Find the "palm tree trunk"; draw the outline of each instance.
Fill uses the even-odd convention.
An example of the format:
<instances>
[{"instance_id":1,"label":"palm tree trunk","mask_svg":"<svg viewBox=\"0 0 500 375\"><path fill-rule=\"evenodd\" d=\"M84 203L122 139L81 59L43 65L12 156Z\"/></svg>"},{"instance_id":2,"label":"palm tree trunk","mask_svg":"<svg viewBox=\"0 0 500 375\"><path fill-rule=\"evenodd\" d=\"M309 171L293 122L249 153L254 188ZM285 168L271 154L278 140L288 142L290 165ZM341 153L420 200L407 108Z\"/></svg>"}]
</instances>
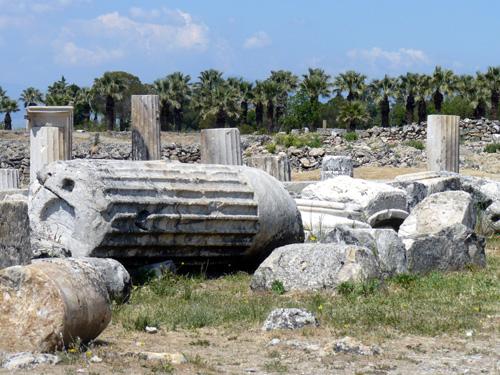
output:
<instances>
[{"instance_id":1,"label":"palm tree trunk","mask_svg":"<svg viewBox=\"0 0 500 375\"><path fill-rule=\"evenodd\" d=\"M264 111L263 105L260 101L259 103L257 103L255 108L256 118L256 123L257 127L262 127L263 123L263 119Z\"/></svg>"},{"instance_id":2,"label":"palm tree trunk","mask_svg":"<svg viewBox=\"0 0 500 375\"><path fill-rule=\"evenodd\" d=\"M355 132L356 130L356 121L354 120L350 120L349 123L349 131L351 132Z\"/></svg>"},{"instance_id":3,"label":"palm tree trunk","mask_svg":"<svg viewBox=\"0 0 500 375\"><path fill-rule=\"evenodd\" d=\"M427 112L425 100L419 100L418 105L418 122L421 123L426 121Z\"/></svg>"},{"instance_id":4,"label":"palm tree trunk","mask_svg":"<svg viewBox=\"0 0 500 375\"><path fill-rule=\"evenodd\" d=\"M225 128L226 124L226 116L225 111L221 108L219 108L219 109L216 116L216 128Z\"/></svg>"},{"instance_id":5,"label":"palm tree trunk","mask_svg":"<svg viewBox=\"0 0 500 375\"><path fill-rule=\"evenodd\" d=\"M415 103L413 95L409 95L406 102L406 122L407 124L411 124L413 123L413 119Z\"/></svg>"},{"instance_id":6,"label":"palm tree trunk","mask_svg":"<svg viewBox=\"0 0 500 375\"><path fill-rule=\"evenodd\" d=\"M442 107L443 98L443 94L438 90L436 90L433 95L433 98L435 109L437 113L441 113Z\"/></svg>"},{"instance_id":7,"label":"palm tree trunk","mask_svg":"<svg viewBox=\"0 0 500 375\"><path fill-rule=\"evenodd\" d=\"M389 121L390 107L389 102L387 96L385 96L381 103L381 108L380 106L381 114L381 123L382 127L389 127Z\"/></svg>"},{"instance_id":8,"label":"palm tree trunk","mask_svg":"<svg viewBox=\"0 0 500 375\"><path fill-rule=\"evenodd\" d=\"M491 120L497 120L498 118L498 109L500 94L498 91L492 91L490 101L491 99Z\"/></svg>"},{"instance_id":9,"label":"palm tree trunk","mask_svg":"<svg viewBox=\"0 0 500 375\"><path fill-rule=\"evenodd\" d=\"M267 105L267 114L268 129L269 133L272 133L274 129L274 103L273 105L272 101L269 101Z\"/></svg>"},{"instance_id":10,"label":"palm tree trunk","mask_svg":"<svg viewBox=\"0 0 500 375\"><path fill-rule=\"evenodd\" d=\"M4 120L4 129L7 130L12 130L12 122L10 112L6 112Z\"/></svg>"},{"instance_id":11,"label":"palm tree trunk","mask_svg":"<svg viewBox=\"0 0 500 375\"><path fill-rule=\"evenodd\" d=\"M106 98L106 109L107 127L108 131L113 131L114 129L116 120L115 115L114 101L113 97L108 95Z\"/></svg>"},{"instance_id":12,"label":"palm tree trunk","mask_svg":"<svg viewBox=\"0 0 500 375\"><path fill-rule=\"evenodd\" d=\"M241 110L242 114L241 117L241 124L247 124L248 114L248 102L246 101L242 101L241 106Z\"/></svg>"},{"instance_id":13,"label":"palm tree trunk","mask_svg":"<svg viewBox=\"0 0 500 375\"><path fill-rule=\"evenodd\" d=\"M355 97L353 93L349 91L349 92L346 99L348 99L346 100L350 102L352 101L356 98Z\"/></svg>"},{"instance_id":14,"label":"palm tree trunk","mask_svg":"<svg viewBox=\"0 0 500 375\"><path fill-rule=\"evenodd\" d=\"M119 120L119 127L120 131L125 131L126 129L126 122L124 118L122 117L120 117Z\"/></svg>"},{"instance_id":15,"label":"palm tree trunk","mask_svg":"<svg viewBox=\"0 0 500 375\"><path fill-rule=\"evenodd\" d=\"M164 103L161 104L160 115L160 125L161 131L168 131L168 118L169 108L168 104Z\"/></svg>"},{"instance_id":16,"label":"palm tree trunk","mask_svg":"<svg viewBox=\"0 0 500 375\"><path fill-rule=\"evenodd\" d=\"M174 108L174 122L177 132L180 132L182 129L182 109L180 109Z\"/></svg>"}]
</instances>

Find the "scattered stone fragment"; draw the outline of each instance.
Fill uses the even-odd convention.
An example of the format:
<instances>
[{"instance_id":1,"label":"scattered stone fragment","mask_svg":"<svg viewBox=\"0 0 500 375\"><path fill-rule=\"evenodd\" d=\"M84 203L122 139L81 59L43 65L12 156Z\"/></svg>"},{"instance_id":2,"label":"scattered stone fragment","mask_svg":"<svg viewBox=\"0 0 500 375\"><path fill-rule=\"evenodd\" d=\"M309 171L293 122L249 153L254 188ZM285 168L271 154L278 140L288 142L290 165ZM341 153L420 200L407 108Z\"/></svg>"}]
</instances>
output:
<instances>
[{"instance_id":1,"label":"scattered stone fragment","mask_svg":"<svg viewBox=\"0 0 500 375\"><path fill-rule=\"evenodd\" d=\"M351 158L346 156L337 156L329 155L324 157L322 161L321 176L321 180L325 180L331 178L341 175L345 175L353 178L353 163Z\"/></svg>"},{"instance_id":2,"label":"scattered stone fragment","mask_svg":"<svg viewBox=\"0 0 500 375\"><path fill-rule=\"evenodd\" d=\"M95 355L90 358L90 362L95 363L99 363L103 362L103 359L99 357L96 355Z\"/></svg>"},{"instance_id":3,"label":"scattered stone fragment","mask_svg":"<svg viewBox=\"0 0 500 375\"><path fill-rule=\"evenodd\" d=\"M159 331L158 330L156 327L152 327L146 326L145 329L146 332L151 334L155 334Z\"/></svg>"},{"instance_id":4,"label":"scattered stone fragment","mask_svg":"<svg viewBox=\"0 0 500 375\"><path fill-rule=\"evenodd\" d=\"M292 244L275 249L272 253L256 270L251 281L251 288L255 290L270 290L277 280L283 284L285 291L303 291L327 289L333 289L343 282L360 282L380 277L380 268L377 257L370 249L354 245L334 244L318 244L309 243L305 244Z\"/></svg>"},{"instance_id":5,"label":"scattered stone fragment","mask_svg":"<svg viewBox=\"0 0 500 375\"><path fill-rule=\"evenodd\" d=\"M12 370L31 369L39 365L55 365L60 362L60 358L56 355L48 354L44 354L25 352L19 352L21 353L7 354L2 363L2 367L8 370Z\"/></svg>"},{"instance_id":6,"label":"scattered stone fragment","mask_svg":"<svg viewBox=\"0 0 500 375\"><path fill-rule=\"evenodd\" d=\"M324 350L327 352L332 351L336 353L342 353L368 356L381 354L381 350L378 346L373 346L369 347L357 341L350 337L347 336L331 344L327 345Z\"/></svg>"},{"instance_id":7,"label":"scattered stone fragment","mask_svg":"<svg viewBox=\"0 0 500 375\"><path fill-rule=\"evenodd\" d=\"M447 192L435 193L426 198L414 208L399 229L399 236L406 237L422 234L428 235L436 233L454 224L462 224L471 229L474 228L476 221L476 210L475 210L472 197L468 193L461 191L449 191Z\"/></svg>"},{"instance_id":8,"label":"scattered stone fragment","mask_svg":"<svg viewBox=\"0 0 500 375\"><path fill-rule=\"evenodd\" d=\"M340 226L326 233L321 242L328 243L341 243L349 245L355 245L365 247L371 250L378 258L383 276L392 276L396 274L407 272L407 264L405 247L401 239L395 231L391 229L358 229L345 226Z\"/></svg>"},{"instance_id":9,"label":"scattered stone fragment","mask_svg":"<svg viewBox=\"0 0 500 375\"><path fill-rule=\"evenodd\" d=\"M0 201L0 269L7 267L26 264L30 262L32 255L30 244L29 222L28 215L28 208L26 200L10 200L6 201Z\"/></svg>"},{"instance_id":10,"label":"scattered stone fragment","mask_svg":"<svg viewBox=\"0 0 500 375\"><path fill-rule=\"evenodd\" d=\"M318 326L319 324L315 316L311 313L305 310L296 308L280 308L272 311L268 316L266 320L263 325L262 330L267 331L279 329L289 329L291 330L301 328L308 325Z\"/></svg>"},{"instance_id":11,"label":"scattered stone fragment","mask_svg":"<svg viewBox=\"0 0 500 375\"><path fill-rule=\"evenodd\" d=\"M166 361L172 364L176 365L180 364L187 363L187 360L183 353L179 353L154 352L129 352L124 355L129 356L136 357L143 360L152 361Z\"/></svg>"}]
</instances>

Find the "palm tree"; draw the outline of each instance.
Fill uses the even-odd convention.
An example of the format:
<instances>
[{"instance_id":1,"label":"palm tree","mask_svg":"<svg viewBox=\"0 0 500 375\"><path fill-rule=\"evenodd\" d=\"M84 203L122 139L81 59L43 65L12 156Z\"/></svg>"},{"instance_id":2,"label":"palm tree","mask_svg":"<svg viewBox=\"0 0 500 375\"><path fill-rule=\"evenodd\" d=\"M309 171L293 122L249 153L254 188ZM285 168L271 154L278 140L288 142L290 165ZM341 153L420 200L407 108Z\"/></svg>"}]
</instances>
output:
<instances>
[{"instance_id":1,"label":"palm tree","mask_svg":"<svg viewBox=\"0 0 500 375\"><path fill-rule=\"evenodd\" d=\"M255 108L256 126L259 128L263 126L264 108L264 104L266 99L263 82L257 80L252 93L251 101Z\"/></svg>"},{"instance_id":2,"label":"palm tree","mask_svg":"<svg viewBox=\"0 0 500 375\"><path fill-rule=\"evenodd\" d=\"M247 124L248 118L249 105L253 97L253 83L246 81L242 78L229 77L227 81L229 85L235 88L239 93L241 99L240 110L241 114L240 117L240 125Z\"/></svg>"},{"instance_id":3,"label":"palm tree","mask_svg":"<svg viewBox=\"0 0 500 375\"><path fill-rule=\"evenodd\" d=\"M271 71L271 76L268 78L278 84L278 92L276 104L276 121L279 125L281 118L284 114L286 112L289 95L297 89L299 80L297 76L292 73L293 72L282 70L277 71Z\"/></svg>"},{"instance_id":4,"label":"palm tree","mask_svg":"<svg viewBox=\"0 0 500 375\"><path fill-rule=\"evenodd\" d=\"M166 77L171 83L171 88L173 95L173 99L174 99L172 107L173 111L173 117L174 127L177 131L181 131L184 109L191 98L191 88L190 83L191 77L180 72L175 72Z\"/></svg>"},{"instance_id":5,"label":"palm tree","mask_svg":"<svg viewBox=\"0 0 500 375\"><path fill-rule=\"evenodd\" d=\"M414 91L417 79L417 75L413 73L408 73L404 76L400 76L398 84L398 96L405 101L406 114L405 116L407 125L413 123L413 119L415 104L415 95Z\"/></svg>"},{"instance_id":6,"label":"palm tree","mask_svg":"<svg viewBox=\"0 0 500 375\"><path fill-rule=\"evenodd\" d=\"M105 99L105 108L107 123L107 127L110 132L114 129L116 121L115 106L115 102L121 100L123 96L123 92L126 90L126 86L123 81L119 78L107 72L101 77L95 79L94 84L94 89L99 95Z\"/></svg>"},{"instance_id":7,"label":"palm tree","mask_svg":"<svg viewBox=\"0 0 500 375\"><path fill-rule=\"evenodd\" d=\"M19 111L19 107L18 106L17 101L11 99L7 97L4 97L1 103L0 109L0 113L1 112L5 113L4 122L4 129L7 130L12 130L12 124L11 113Z\"/></svg>"},{"instance_id":8,"label":"palm tree","mask_svg":"<svg viewBox=\"0 0 500 375\"><path fill-rule=\"evenodd\" d=\"M383 79L379 80L373 80L369 87L373 97L376 103L380 106L381 118L381 123L382 127L389 127L390 103L390 98L396 96L397 82L394 78L388 77L386 74Z\"/></svg>"},{"instance_id":9,"label":"palm tree","mask_svg":"<svg viewBox=\"0 0 500 375\"><path fill-rule=\"evenodd\" d=\"M470 75L463 75L458 77L457 82L457 90L460 96L461 96L467 101L473 109L473 115L477 120L486 115L486 110L490 104L488 100L490 96L490 92L482 83L484 77L478 73L476 78Z\"/></svg>"},{"instance_id":10,"label":"palm tree","mask_svg":"<svg viewBox=\"0 0 500 375\"><path fill-rule=\"evenodd\" d=\"M434 91L432 95L435 109L439 114L441 112L444 95L452 94L455 90L454 85L455 87L456 78L454 74L451 70L446 69L442 69L440 66L436 66L431 79L431 84Z\"/></svg>"},{"instance_id":11,"label":"palm tree","mask_svg":"<svg viewBox=\"0 0 500 375\"><path fill-rule=\"evenodd\" d=\"M278 98L280 91L279 84L272 80L268 79L263 82L263 90L265 98L266 109L267 127L269 132L271 133L275 130L276 126L275 119L275 111L278 100Z\"/></svg>"},{"instance_id":12,"label":"palm tree","mask_svg":"<svg viewBox=\"0 0 500 375\"><path fill-rule=\"evenodd\" d=\"M60 80L55 82L51 85L48 88L45 100L46 105L53 106L63 106L68 105L72 103L74 98L73 97L74 92L73 87L68 84L64 76L62 76Z\"/></svg>"},{"instance_id":13,"label":"palm tree","mask_svg":"<svg viewBox=\"0 0 500 375\"><path fill-rule=\"evenodd\" d=\"M484 75L478 74L482 79L480 83L490 90L490 104L491 108L490 115L491 119L496 120L498 119L498 108L500 97L500 67L488 67L487 71Z\"/></svg>"},{"instance_id":14,"label":"palm tree","mask_svg":"<svg viewBox=\"0 0 500 375\"><path fill-rule=\"evenodd\" d=\"M339 95L343 92L347 92L347 101L357 100L361 99L365 91L366 87L365 81L367 77L364 75L351 70L340 74L335 78L334 83L335 90Z\"/></svg>"},{"instance_id":15,"label":"palm tree","mask_svg":"<svg viewBox=\"0 0 500 375\"><path fill-rule=\"evenodd\" d=\"M29 106L35 106L40 104L43 103L43 96L41 92L37 89L32 87L31 87L24 90L23 91L20 97L20 100L24 102L24 106L25 108Z\"/></svg>"},{"instance_id":16,"label":"palm tree","mask_svg":"<svg viewBox=\"0 0 500 375\"><path fill-rule=\"evenodd\" d=\"M154 92L159 96L160 108L160 126L162 131L168 131L168 121L170 113L170 108L173 104L174 100L174 94L172 88L171 81L166 78L162 78L164 79L159 79L154 82L153 85Z\"/></svg>"},{"instance_id":17,"label":"palm tree","mask_svg":"<svg viewBox=\"0 0 500 375\"><path fill-rule=\"evenodd\" d=\"M427 109L426 102L428 98L431 93L432 87L431 85L432 79L429 75L417 75L415 85L414 87L415 99L417 105L418 121L420 123L426 121L427 113Z\"/></svg>"},{"instance_id":18,"label":"palm tree","mask_svg":"<svg viewBox=\"0 0 500 375\"><path fill-rule=\"evenodd\" d=\"M346 101L342 106L338 115L337 120L338 121L347 125L348 125L349 131L354 132L358 124L366 123L370 118L366 108L364 104L357 100L355 101Z\"/></svg>"},{"instance_id":19,"label":"palm tree","mask_svg":"<svg viewBox=\"0 0 500 375\"><path fill-rule=\"evenodd\" d=\"M325 73L323 69L315 69L309 68L308 73L309 74L303 75L303 79L300 85L301 89L309 98L313 113L316 112L319 107L319 97L328 97L330 94L330 89L331 85L330 80L330 76Z\"/></svg>"},{"instance_id":20,"label":"palm tree","mask_svg":"<svg viewBox=\"0 0 500 375\"><path fill-rule=\"evenodd\" d=\"M92 105L95 99L95 92L87 87L82 87L77 93L75 99L75 106L81 108L82 120L86 127L89 124L92 110L93 110Z\"/></svg>"}]
</instances>

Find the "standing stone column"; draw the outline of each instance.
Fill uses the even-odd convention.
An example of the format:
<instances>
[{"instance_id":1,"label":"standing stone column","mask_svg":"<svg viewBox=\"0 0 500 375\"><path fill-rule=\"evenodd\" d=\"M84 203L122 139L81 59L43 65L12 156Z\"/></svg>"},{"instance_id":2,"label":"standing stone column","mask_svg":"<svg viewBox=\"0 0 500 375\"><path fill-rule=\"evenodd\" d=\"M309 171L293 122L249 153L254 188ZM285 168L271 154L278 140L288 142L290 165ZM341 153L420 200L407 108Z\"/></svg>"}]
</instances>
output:
<instances>
[{"instance_id":1,"label":"standing stone column","mask_svg":"<svg viewBox=\"0 0 500 375\"><path fill-rule=\"evenodd\" d=\"M67 160L71 159L71 155L67 155L67 146L64 144L65 138L61 136L59 127L43 126L41 127L32 127L30 133L30 183L36 181L38 171L48 164L58 160Z\"/></svg>"},{"instance_id":2,"label":"standing stone column","mask_svg":"<svg viewBox=\"0 0 500 375\"><path fill-rule=\"evenodd\" d=\"M338 176L344 175L348 176L353 177L353 163L351 158L347 156L334 156L328 155L323 158L322 164L321 175L321 181Z\"/></svg>"},{"instance_id":3,"label":"standing stone column","mask_svg":"<svg viewBox=\"0 0 500 375\"><path fill-rule=\"evenodd\" d=\"M460 116L440 115L429 115L427 123L427 143L426 147L428 162L428 170L435 171L444 171L459 172L459 136L460 132L459 127Z\"/></svg>"},{"instance_id":4,"label":"standing stone column","mask_svg":"<svg viewBox=\"0 0 500 375\"><path fill-rule=\"evenodd\" d=\"M201 131L201 163L206 164L237 165L242 165L242 158L240 132L237 128L223 128L219 129L205 129Z\"/></svg>"},{"instance_id":5,"label":"standing stone column","mask_svg":"<svg viewBox=\"0 0 500 375\"><path fill-rule=\"evenodd\" d=\"M132 95L131 104L132 132L132 160L161 160L161 138L159 116L159 99L158 95Z\"/></svg>"},{"instance_id":6,"label":"standing stone column","mask_svg":"<svg viewBox=\"0 0 500 375\"><path fill-rule=\"evenodd\" d=\"M255 156L247 159L247 166L257 168L266 172L280 181L286 182L291 180L291 169L289 160L286 154L278 154L280 155L275 155Z\"/></svg>"},{"instance_id":7,"label":"standing stone column","mask_svg":"<svg viewBox=\"0 0 500 375\"><path fill-rule=\"evenodd\" d=\"M19 188L19 171L16 169L0 169L0 190L4 190L17 189Z\"/></svg>"}]
</instances>

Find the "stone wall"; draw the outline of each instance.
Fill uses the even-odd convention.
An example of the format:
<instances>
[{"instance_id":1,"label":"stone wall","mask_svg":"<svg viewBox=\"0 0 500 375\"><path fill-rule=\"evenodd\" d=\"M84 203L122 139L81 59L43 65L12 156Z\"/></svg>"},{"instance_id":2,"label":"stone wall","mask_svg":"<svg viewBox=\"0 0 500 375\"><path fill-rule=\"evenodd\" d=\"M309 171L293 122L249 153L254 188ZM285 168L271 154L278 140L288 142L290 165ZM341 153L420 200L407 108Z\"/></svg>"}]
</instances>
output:
<instances>
[{"instance_id":1,"label":"stone wall","mask_svg":"<svg viewBox=\"0 0 500 375\"><path fill-rule=\"evenodd\" d=\"M426 123L389 128L376 127L358 131L359 141L348 142L341 136L346 130L338 129L320 129L323 146L319 148L310 148L278 147L277 151L287 152L293 170L307 170L320 168L322 157L326 154L351 156L355 166L391 166L408 167L423 166L426 161L426 151L407 146L405 142L419 139L425 146L426 132ZM18 168L22 177L22 183L26 184L29 180L29 138L25 132L0 132L0 168ZM73 142L73 158L80 159L86 158L97 159L131 159L131 142L124 142L123 139L131 139L123 132L114 142L113 133L111 142L87 140ZM492 142L494 134L500 134L500 121L463 119L460 124L461 130L462 146L476 154L481 153L485 145ZM185 163L196 163L200 161L200 147L198 143L188 144L164 143L161 149L162 159L175 160ZM273 139L268 135L242 135L243 159L253 156L267 153L266 146ZM461 158L461 167L478 168L476 164Z\"/></svg>"}]
</instances>

